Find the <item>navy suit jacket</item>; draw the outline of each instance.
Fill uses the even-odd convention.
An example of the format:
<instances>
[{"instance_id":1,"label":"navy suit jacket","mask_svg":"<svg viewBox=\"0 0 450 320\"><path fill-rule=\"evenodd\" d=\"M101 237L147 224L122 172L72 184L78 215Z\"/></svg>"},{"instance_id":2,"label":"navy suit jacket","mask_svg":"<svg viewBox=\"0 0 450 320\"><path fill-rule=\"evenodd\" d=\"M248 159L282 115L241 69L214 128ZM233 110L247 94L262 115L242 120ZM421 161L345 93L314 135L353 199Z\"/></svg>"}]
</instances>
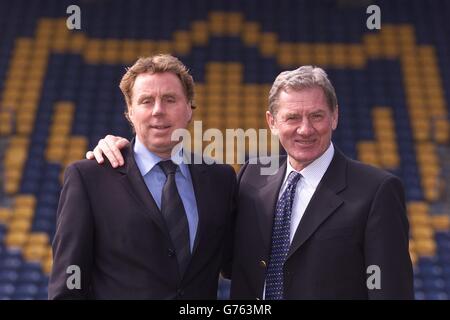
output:
<instances>
[{"instance_id":1,"label":"navy suit jacket","mask_svg":"<svg viewBox=\"0 0 450 320\"><path fill-rule=\"evenodd\" d=\"M227 165L217 165L195 164L189 165L199 214L199 222L191 260L185 274L180 274L168 231L161 213L147 188L135 162L131 145L124 152L125 165L117 169L112 168L110 164L99 165L93 160L83 160L70 165L66 171L57 214L57 226L53 244L54 262L49 284L49 299L216 299L219 272L224 262L224 254L232 216L236 186L236 176L232 167ZM78 265L81 271L81 289L69 289L65 283L71 274L65 273L70 265Z\"/></svg>"},{"instance_id":2,"label":"navy suit jacket","mask_svg":"<svg viewBox=\"0 0 450 320\"><path fill-rule=\"evenodd\" d=\"M413 274L408 248L409 239L408 235L409 229L405 207L404 191L400 180L387 172L347 158L336 147L334 157L316 190L301 220L293 239L284 267L284 298L289 299L413 299ZM238 179L238 199L234 257L232 273L231 299L261 299L263 295L265 276L270 254L273 217L279 192L286 170L286 156L280 158L281 167L276 174L269 176L260 176L260 165L247 164L241 169ZM365 282L376 283L369 277L375 273L368 267L372 265L379 266L381 289L369 289Z\"/></svg>"}]
</instances>

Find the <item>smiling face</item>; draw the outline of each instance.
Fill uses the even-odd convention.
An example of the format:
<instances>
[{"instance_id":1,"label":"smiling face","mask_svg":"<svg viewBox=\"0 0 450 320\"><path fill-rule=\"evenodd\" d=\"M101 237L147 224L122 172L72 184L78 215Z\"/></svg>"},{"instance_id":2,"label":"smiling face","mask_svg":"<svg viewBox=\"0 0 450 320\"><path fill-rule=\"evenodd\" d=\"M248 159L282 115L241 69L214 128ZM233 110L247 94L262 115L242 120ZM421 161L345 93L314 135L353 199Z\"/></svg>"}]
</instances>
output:
<instances>
[{"instance_id":1,"label":"smiling face","mask_svg":"<svg viewBox=\"0 0 450 320\"><path fill-rule=\"evenodd\" d=\"M279 93L277 110L274 115L268 111L266 114L267 121L271 129L272 133L279 135L280 142L289 155L290 163L294 169L300 171L324 153L330 145L332 133L337 127L338 117L338 106L332 112L328 105L324 92L320 87L312 87L299 90L288 89L287 91L283 90Z\"/></svg>"},{"instance_id":2,"label":"smiling face","mask_svg":"<svg viewBox=\"0 0 450 320\"><path fill-rule=\"evenodd\" d=\"M175 74L168 72L161 73L142 73L137 76L132 91L131 106L128 106L129 117L135 129L137 137L149 150L162 158L169 158L173 147L179 142L177 141L171 141L171 136L174 130L187 127L192 117L192 111L185 94L180 80Z\"/></svg>"}]
</instances>

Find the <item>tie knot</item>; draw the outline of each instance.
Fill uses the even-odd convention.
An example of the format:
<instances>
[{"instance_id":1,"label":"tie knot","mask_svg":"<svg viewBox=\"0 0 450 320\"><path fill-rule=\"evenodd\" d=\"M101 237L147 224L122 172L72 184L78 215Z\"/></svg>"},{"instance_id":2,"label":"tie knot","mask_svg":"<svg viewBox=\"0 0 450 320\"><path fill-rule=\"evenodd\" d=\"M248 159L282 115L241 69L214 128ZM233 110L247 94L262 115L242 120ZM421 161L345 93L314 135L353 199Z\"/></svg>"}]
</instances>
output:
<instances>
[{"instance_id":1,"label":"tie knot","mask_svg":"<svg viewBox=\"0 0 450 320\"><path fill-rule=\"evenodd\" d=\"M288 177L287 181L287 185L289 186L291 185L295 185L297 184L299 180L302 176L300 173L293 171L292 170Z\"/></svg>"},{"instance_id":2,"label":"tie knot","mask_svg":"<svg viewBox=\"0 0 450 320\"><path fill-rule=\"evenodd\" d=\"M160 161L158 164L163 171L166 176L166 177L171 174L175 174L177 167L177 165L170 160L166 160L164 161Z\"/></svg>"}]
</instances>

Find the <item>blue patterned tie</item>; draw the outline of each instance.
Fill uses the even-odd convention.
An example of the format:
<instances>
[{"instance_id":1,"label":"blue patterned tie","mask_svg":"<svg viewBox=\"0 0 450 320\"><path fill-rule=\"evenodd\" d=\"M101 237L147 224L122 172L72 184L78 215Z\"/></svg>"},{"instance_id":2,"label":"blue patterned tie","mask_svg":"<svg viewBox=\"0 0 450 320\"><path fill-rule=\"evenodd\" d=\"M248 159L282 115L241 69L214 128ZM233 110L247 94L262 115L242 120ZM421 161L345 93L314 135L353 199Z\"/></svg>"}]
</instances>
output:
<instances>
[{"instance_id":1,"label":"blue patterned tie","mask_svg":"<svg viewBox=\"0 0 450 320\"><path fill-rule=\"evenodd\" d=\"M283 269L290 245L290 226L292 207L295 195L296 187L301 175L293 170L289 175L287 181L287 187L277 203L272 233L272 241L270 258L266 276L266 284L265 299L270 300L278 300L283 299L284 283L284 276Z\"/></svg>"}]
</instances>

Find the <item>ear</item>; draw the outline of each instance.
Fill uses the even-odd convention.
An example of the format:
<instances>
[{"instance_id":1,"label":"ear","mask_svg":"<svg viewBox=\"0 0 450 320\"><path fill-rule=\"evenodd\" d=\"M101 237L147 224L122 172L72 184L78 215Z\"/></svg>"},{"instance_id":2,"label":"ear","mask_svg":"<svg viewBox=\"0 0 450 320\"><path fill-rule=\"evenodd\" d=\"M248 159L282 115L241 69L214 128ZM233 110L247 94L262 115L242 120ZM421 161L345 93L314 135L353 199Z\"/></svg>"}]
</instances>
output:
<instances>
[{"instance_id":1,"label":"ear","mask_svg":"<svg viewBox=\"0 0 450 320\"><path fill-rule=\"evenodd\" d=\"M333 110L332 119L332 128L334 131L337 127L338 123L338 117L339 109L337 104L334 111Z\"/></svg>"},{"instance_id":2,"label":"ear","mask_svg":"<svg viewBox=\"0 0 450 320\"><path fill-rule=\"evenodd\" d=\"M191 106L191 103L189 103L187 104L188 112L187 117L188 115L188 121L186 122L190 123L192 121L193 115L193 110Z\"/></svg>"},{"instance_id":3,"label":"ear","mask_svg":"<svg viewBox=\"0 0 450 320\"><path fill-rule=\"evenodd\" d=\"M131 117L133 112L133 107L132 109L131 105L127 104L127 108L129 116Z\"/></svg>"},{"instance_id":4,"label":"ear","mask_svg":"<svg viewBox=\"0 0 450 320\"><path fill-rule=\"evenodd\" d=\"M270 111L266 111L266 120L269 127L273 135L278 135L278 130L277 126L275 122L275 118L271 113Z\"/></svg>"}]
</instances>

